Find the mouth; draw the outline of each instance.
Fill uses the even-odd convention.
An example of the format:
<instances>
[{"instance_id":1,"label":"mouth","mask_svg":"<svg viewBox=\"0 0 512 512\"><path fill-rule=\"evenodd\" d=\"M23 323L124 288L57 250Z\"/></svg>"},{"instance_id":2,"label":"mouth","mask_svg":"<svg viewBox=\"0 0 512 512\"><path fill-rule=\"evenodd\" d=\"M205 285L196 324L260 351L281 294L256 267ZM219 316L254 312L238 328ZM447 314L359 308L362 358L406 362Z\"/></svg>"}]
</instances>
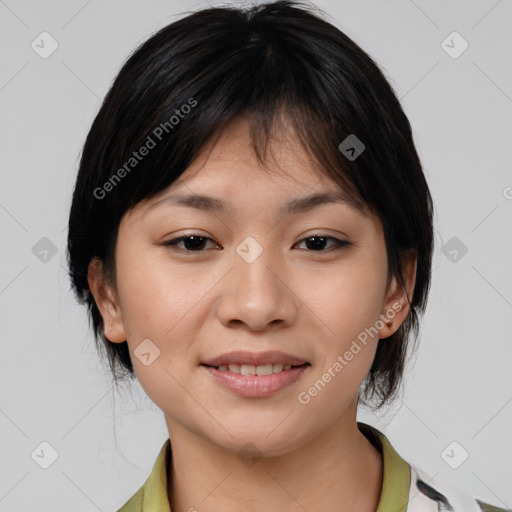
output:
<instances>
[{"instance_id":1,"label":"mouth","mask_svg":"<svg viewBox=\"0 0 512 512\"><path fill-rule=\"evenodd\" d=\"M249 376L255 376L253 375L262 376L276 374L291 370L294 368L310 366L309 362L299 364L271 364L271 363L260 365L240 364L236 363L225 365L227 364L216 366L205 364L200 365L223 372L228 372L234 374L239 374Z\"/></svg>"},{"instance_id":2,"label":"mouth","mask_svg":"<svg viewBox=\"0 0 512 512\"><path fill-rule=\"evenodd\" d=\"M270 397L295 384L310 371L311 363L299 356L276 350L270 350L262 352L258 352L243 350L239 350L219 355L211 359L202 360L200 365L209 377L229 391L246 398L265 398Z\"/></svg>"},{"instance_id":3,"label":"mouth","mask_svg":"<svg viewBox=\"0 0 512 512\"><path fill-rule=\"evenodd\" d=\"M278 363L254 365L233 363L216 366L205 364L200 365L211 378L222 387L233 393L245 398L268 398L273 396L298 382L309 370L310 362L299 364L286 364Z\"/></svg>"}]
</instances>

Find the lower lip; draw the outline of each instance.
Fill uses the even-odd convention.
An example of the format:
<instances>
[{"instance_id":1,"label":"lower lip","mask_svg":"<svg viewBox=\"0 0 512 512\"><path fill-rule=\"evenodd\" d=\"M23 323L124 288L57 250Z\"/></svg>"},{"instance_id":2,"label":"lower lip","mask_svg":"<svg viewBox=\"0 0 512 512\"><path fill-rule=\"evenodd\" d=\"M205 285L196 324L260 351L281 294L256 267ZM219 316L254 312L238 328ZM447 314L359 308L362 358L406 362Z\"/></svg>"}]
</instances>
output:
<instances>
[{"instance_id":1,"label":"lower lip","mask_svg":"<svg viewBox=\"0 0 512 512\"><path fill-rule=\"evenodd\" d=\"M203 368L219 382L228 389L243 397L252 398L261 398L271 396L288 386L296 382L309 367L311 365L305 365L299 366L277 373L269 375L247 375L237 374L227 371L220 371L213 367L202 365Z\"/></svg>"}]
</instances>

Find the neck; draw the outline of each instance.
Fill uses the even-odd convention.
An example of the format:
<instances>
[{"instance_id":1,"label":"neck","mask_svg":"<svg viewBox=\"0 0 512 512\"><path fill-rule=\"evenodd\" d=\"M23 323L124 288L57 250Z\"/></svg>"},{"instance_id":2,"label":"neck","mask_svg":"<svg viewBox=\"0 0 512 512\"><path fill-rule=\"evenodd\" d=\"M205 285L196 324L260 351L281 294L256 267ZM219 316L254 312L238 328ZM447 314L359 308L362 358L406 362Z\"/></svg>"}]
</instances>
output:
<instances>
[{"instance_id":1,"label":"neck","mask_svg":"<svg viewBox=\"0 0 512 512\"><path fill-rule=\"evenodd\" d=\"M236 452L230 451L181 427L170 419L166 418L172 445L172 466L168 483L168 493L172 512L184 512L207 509L211 512L225 512L238 511L242 508L248 512L264 510L270 512L317 510L344 512L344 511L375 512L380 498L383 474L381 454L358 429L354 415L343 416L319 436L280 456L267 457L263 454L249 462L244 463Z\"/></svg>"}]
</instances>

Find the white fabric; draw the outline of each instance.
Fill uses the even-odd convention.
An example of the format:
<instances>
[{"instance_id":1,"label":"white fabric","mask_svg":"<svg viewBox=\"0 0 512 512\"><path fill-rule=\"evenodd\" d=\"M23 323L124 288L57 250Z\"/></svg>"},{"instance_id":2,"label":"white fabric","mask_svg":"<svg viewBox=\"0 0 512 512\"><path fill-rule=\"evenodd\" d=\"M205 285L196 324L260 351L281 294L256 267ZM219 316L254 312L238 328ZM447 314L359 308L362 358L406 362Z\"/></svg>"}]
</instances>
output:
<instances>
[{"instance_id":1,"label":"white fabric","mask_svg":"<svg viewBox=\"0 0 512 512\"><path fill-rule=\"evenodd\" d=\"M433 481L429 482L429 477L423 473L417 468L411 466L411 480L409 492L409 500L407 512L438 512L442 511L465 512L482 512L482 511L475 498L461 492L453 487ZM418 479L419 479L436 491L444 496L448 502L449 506L444 505L441 501L431 499L420 491L417 486Z\"/></svg>"}]
</instances>

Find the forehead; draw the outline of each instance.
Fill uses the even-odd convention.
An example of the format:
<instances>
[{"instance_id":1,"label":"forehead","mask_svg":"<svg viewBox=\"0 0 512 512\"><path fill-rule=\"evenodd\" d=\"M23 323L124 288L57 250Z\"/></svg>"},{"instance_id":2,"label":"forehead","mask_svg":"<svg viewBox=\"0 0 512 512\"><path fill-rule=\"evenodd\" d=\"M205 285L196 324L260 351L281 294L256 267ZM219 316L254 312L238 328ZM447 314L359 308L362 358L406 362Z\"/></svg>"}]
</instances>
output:
<instances>
[{"instance_id":1,"label":"forehead","mask_svg":"<svg viewBox=\"0 0 512 512\"><path fill-rule=\"evenodd\" d=\"M252 186L258 193L255 199L270 200L274 197L286 196L288 200L279 211L283 214L295 213L318 204L333 202L343 203L364 213L368 213L367 208L362 208L361 201L343 189L320 169L316 161L307 154L293 131L289 126L268 138L268 144L265 149L264 162L260 162L257 157L249 131L249 124L245 118L238 118L233 121L197 154L196 158L175 182L151 201L149 208L162 201L172 204L201 207L214 211L227 212L229 208L229 199ZM215 200L214 195L224 195L228 200ZM285 126L281 120L279 126Z\"/></svg>"},{"instance_id":2,"label":"forehead","mask_svg":"<svg viewBox=\"0 0 512 512\"><path fill-rule=\"evenodd\" d=\"M265 178L269 176L278 176L305 182L326 178L313 160L305 151L290 125L281 120L275 124L272 134L266 136L265 147L259 148L259 152L264 162L259 161L250 131L249 121L244 117L233 119L221 132L215 133L199 152L194 160L180 177L175 184L178 185L181 181L188 180L195 176L217 173L221 170L243 171L246 167L252 171L261 170Z\"/></svg>"}]
</instances>

